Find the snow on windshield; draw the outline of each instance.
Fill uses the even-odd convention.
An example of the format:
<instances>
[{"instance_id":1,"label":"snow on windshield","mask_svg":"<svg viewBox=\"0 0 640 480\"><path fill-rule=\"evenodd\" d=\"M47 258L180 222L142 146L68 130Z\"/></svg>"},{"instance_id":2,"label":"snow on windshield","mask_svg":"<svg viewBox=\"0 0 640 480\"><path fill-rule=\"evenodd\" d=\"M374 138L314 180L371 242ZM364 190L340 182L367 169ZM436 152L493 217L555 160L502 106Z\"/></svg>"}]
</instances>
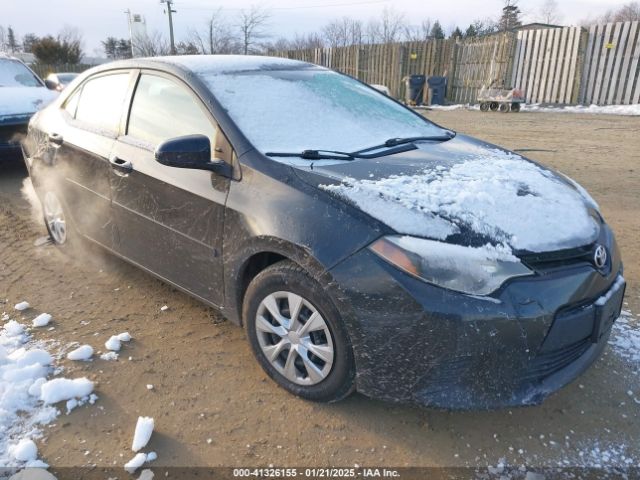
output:
<instances>
[{"instance_id":1,"label":"snow on windshield","mask_svg":"<svg viewBox=\"0 0 640 480\"><path fill-rule=\"evenodd\" d=\"M34 75L24 65L17 61L5 59L0 59L0 87L40 87L41 85Z\"/></svg>"},{"instance_id":2,"label":"snow on windshield","mask_svg":"<svg viewBox=\"0 0 640 480\"><path fill-rule=\"evenodd\" d=\"M598 225L590 214L580 193L564 183L551 172L541 168L517 155L494 149L482 154L475 154L448 168L440 166L427 168L419 175L399 175L377 180L346 180L338 185L323 185L323 189L336 192L354 203L363 210L401 233L442 240L463 226L515 249L539 252L579 246L593 242L598 232Z\"/></svg>"},{"instance_id":3,"label":"snow on windshield","mask_svg":"<svg viewBox=\"0 0 640 480\"><path fill-rule=\"evenodd\" d=\"M441 129L409 111L377 92L354 80L330 71L312 68L272 71L262 70L222 73L200 73L212 92L246 136L260 152L296 152L308 149L321 149L352 151L379 144L392 137L423 136L441 133Z\"/></svg>"}]
</instances>

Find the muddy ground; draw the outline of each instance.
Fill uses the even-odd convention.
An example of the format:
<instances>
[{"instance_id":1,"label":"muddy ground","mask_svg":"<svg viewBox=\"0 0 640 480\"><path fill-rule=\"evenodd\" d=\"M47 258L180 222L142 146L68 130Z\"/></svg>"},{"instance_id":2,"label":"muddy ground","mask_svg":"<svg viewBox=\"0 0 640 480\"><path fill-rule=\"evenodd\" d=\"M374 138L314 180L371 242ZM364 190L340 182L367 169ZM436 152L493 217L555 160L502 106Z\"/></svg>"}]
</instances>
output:
<instances>
[{"instance_id":1,"label":"muddy ground","mask_svg":"<svg viewBox=\"0 0 640 480\"><path fill-rule=\"evenodd\" d=\"M40 456L55 469L68 466L122 466L131 456L130 445L137 416L153 416L157 425L148 450L155 450L159 456L155 466L367 466L494 466L501 462L517 467L602 465L608 467L640 465L639 365L618 355L612 347L585 375L537 407L485 412L450 412L387 404L356 395L334 405L313 404L291 396L271 382L253 359L243 331L196 301L131 266L94 248L60 249L50 245L34 246L34 241L45 234L44 226L34 219L28 203L20 193L26 172L17 164L2 165L0 173L0 302L0 313L26 298L33 307L22 316L27 322L43 310L53 315L55 330L35 332L36 338L54 338L63 348L71 342L89 343L101 351L110 335L129 330L135 340L124 346L118 361L110 362L97 359L87 363L61 360L67 377L88 376L97 382L98 403L61 415L38 443ZM472 111L426 112L426 116L443 125L514 149L570 175L590 191L616 233L623 253L628 288L625 309L640 314L640 118L547 113L493 114Z\"/></svg>"}]
</instances>

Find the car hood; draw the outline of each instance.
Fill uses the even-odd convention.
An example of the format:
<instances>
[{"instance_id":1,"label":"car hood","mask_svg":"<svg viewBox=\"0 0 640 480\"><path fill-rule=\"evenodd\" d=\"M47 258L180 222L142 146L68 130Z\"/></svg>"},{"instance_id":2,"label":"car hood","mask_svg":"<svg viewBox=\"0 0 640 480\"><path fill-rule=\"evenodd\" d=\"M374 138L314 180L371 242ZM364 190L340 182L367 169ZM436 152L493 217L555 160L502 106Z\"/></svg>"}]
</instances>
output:
<instances>
[{"instance_id":1,"label":"car hood","mask_svg":"<svg viewBox=\"0 0 640 480\"><path fill-rule=\"evenodd\" d=\"M57 93L50 90L44 87L0 87L0 124L12 117L21 116L34 113L47 105L56 98Z\"/></svg>"},{"instance_id":2,"label":"car hood","mask_svg":"<svg viewBox=\"0 0 640 480\"><path fill-rule=\"evenodd\" d=\"M295 161L292 165L303 180L354 205L399 233L472 246L488 244L505 246L516 252L547 252L587 245L597 238L601 223L596 204L582 188L570 179L512 152L459 134L452 140L438 143L420 142L417 150L368 160L346 161Z\"/></svg>"}]
</instances>

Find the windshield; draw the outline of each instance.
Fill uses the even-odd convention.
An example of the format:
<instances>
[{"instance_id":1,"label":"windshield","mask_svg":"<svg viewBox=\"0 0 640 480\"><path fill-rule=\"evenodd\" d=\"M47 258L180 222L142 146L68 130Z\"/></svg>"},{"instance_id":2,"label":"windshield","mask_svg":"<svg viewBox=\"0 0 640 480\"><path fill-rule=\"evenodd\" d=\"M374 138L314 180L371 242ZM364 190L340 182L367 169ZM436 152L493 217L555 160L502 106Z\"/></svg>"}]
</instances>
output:
<instances>
[{"instance_id":1,"label":"windshield","mask_svg":"<svg viewBox=\"0 0 640 480\"><path fill-rule=\"evenodd\" d=\"M40 82L30 70L20 62L14 60L0 59L0 87L39 87L43 85Z\"/></svg>"},{"instance_id":2,"label":"windshield","mask_svg":"<svg viewBox=\"0 0 640 480\"><path fill-rule=\"evenodd\" d=\"M296 70L263 70L223 73L200 73L212 92L253 145L262 152L281 151L295 152L310 149L353 151L381 143L390 138L442 135L443 130L391 100L384 95L350 78L331 71L312 67Z\"/></svg>"}]
</instances>

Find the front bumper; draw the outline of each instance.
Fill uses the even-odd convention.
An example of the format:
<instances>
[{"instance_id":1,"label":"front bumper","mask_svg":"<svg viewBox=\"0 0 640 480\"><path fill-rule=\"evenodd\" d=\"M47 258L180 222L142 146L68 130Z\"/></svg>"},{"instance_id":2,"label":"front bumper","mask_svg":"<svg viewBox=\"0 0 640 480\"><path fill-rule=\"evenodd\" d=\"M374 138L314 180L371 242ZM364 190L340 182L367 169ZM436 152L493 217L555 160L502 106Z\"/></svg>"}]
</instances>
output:
<instances>
[{"instance_id":1,"label":"front bumper","mask_svg":"<svg viewBox=\"0 0 640 480\"><path fill-rule=\"evenodd\" d=\"M347 323L356 359L358 392L388 401L406 402L451 409L484 409L537 404L552 393L573 380L594 362L606 345L612 324L620 311L625 285L621 276L622 266L613 237L607 227L612 260L607 273L598 272L590 263L580 263L533 276L514 279L492 298L474 297L435 287L397 270L366 249L359 252L332 269L331 273L339 287L333 296Z\"/></svg>"},{"instance_id":2,"label":"front bumper","mask_svg":"<svg viewBox=\"0 0 640 480\"><path fill-rule=\"evenodd\" d=\"M0 122L0 159L15 158L21 157L21 140L26 135L28 126L29 116L18 116L14 118Z\"/></svg>"}]
</instances>

